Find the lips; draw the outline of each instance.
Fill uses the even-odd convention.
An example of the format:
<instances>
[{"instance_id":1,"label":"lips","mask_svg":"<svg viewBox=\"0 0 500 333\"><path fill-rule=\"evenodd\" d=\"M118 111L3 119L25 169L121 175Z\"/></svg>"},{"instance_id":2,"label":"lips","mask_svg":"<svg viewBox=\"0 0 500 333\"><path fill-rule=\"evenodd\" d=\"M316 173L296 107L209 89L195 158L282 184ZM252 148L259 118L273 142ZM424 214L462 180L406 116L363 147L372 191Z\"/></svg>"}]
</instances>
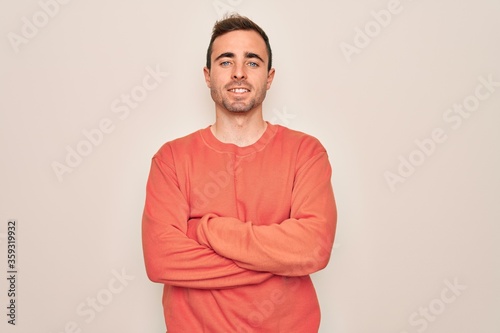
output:
<instances>
[{"instance_id":1,"label":"lips","mask_svg":"<svg viewBox=\"0 0 500 333\"><path fill-rule=\"evenodd\" d=\"M227 90L234 93L245 93L250 92L250 89L249 89L245 87L234 87Z\"/></svg>"}]
</instances>

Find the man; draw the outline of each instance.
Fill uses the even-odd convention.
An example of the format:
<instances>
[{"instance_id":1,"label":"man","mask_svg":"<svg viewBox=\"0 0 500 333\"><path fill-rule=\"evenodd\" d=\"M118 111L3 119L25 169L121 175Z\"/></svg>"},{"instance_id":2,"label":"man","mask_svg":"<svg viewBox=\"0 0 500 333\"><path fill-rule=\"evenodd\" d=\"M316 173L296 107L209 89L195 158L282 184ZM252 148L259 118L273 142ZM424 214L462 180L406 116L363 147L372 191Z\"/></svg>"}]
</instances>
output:
<instances>
[{"instance_id":1,"label":"man","mask_svg":"<svg viewBox=\"0 0 500 333\"><path fill-rule=\"evenodd\" d=\"M316 138L263 120L262 103L275 75L269 41L264 31L248 18L233 14L215 24L204 70L205 80L215 104L216 119L213 125L163 145L153 158L147 189L143 223L143 245L147 274L152 281L164 284L163 302L166 325L169 333L287 332L310 333L318 331L320 319L318 300L309 275L325 267L329 260L336 228L336 210L331 183L331 169L326 151Z\"/></svg>"}]
</instances>

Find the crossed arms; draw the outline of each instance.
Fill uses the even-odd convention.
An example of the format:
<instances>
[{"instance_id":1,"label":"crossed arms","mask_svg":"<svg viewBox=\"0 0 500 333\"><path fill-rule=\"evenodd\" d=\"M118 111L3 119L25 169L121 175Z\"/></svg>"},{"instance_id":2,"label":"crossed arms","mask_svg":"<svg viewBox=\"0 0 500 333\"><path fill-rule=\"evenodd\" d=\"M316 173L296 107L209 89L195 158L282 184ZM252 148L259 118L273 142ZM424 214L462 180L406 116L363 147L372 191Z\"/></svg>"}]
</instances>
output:
<instances>
[{"instance_id":1,"label":"crossed arms","mask_svg":"<svg viewBox=\"0 0 500 333\"><path fill-rule=\"evenodd\" d=\"M164 156L157 155L153 158L147 186L146 197L142 228L144 254L147 274L152 281L181 287L207 289L220 289L261 283L276 275L287 276L301 276L310 274L323 268L327 265L334 240L337 215L331 181L331 169L326 152L320 152L311 157L296 172L293 188L290 217L282 221L272 221L265 225L258 225L232 217L218 216L210 212L199 218L190 218L188 201L180 189L179 183L173 163L169 163L171 154L169 149Z\"/></svg>"}]
</instances>

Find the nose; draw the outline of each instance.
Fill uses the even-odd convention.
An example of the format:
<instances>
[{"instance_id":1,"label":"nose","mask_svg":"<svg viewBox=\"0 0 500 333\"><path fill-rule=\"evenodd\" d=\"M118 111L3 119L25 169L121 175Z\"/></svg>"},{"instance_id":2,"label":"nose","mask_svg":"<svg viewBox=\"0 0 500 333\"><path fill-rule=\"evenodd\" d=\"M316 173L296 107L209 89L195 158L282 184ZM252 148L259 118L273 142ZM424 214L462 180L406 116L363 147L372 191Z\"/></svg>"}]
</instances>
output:
<instances>
[{"instance_id":1,"label":"nose","mask_svg":"<svg viewBox=\"0 0 500 333\"><path fill-rule=\"evenodd\" d=\"M243 64L238 64L233 67L233 71L232 76L233 79L238 80L246 79L246 74L245 69Z\"/></svg>"}]
</instances>

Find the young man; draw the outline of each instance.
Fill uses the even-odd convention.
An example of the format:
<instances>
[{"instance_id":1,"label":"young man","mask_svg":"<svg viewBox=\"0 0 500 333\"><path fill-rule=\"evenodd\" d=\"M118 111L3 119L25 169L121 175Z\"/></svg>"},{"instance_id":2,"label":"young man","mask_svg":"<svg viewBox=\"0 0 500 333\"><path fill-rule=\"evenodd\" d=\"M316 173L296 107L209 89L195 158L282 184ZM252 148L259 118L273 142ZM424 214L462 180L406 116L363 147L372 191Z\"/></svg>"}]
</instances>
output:
<instances>
[{"instance_id":1,"label":"young man","mask_svg":"<svg viewBox=\"0 0 500 333\"><path fill-rule=\"evenodd\" d=\"M263 121L262 104L276 72L271 66L272 56L268 38L263 30L248 18L233 15L215 24L204 70L205 80L215 104L216 119L213 125L163 145L153 158L148 184L143 221L143 245L147 274L152 281L164 284L163 302L166 325L169 333L292 332L309 333L318 332L320 314L317 297L309 275L325 267L328 263L336 229L336 209L331 183L331 169L325 149L314 137Z\"/></svg>"}]
</instances>

